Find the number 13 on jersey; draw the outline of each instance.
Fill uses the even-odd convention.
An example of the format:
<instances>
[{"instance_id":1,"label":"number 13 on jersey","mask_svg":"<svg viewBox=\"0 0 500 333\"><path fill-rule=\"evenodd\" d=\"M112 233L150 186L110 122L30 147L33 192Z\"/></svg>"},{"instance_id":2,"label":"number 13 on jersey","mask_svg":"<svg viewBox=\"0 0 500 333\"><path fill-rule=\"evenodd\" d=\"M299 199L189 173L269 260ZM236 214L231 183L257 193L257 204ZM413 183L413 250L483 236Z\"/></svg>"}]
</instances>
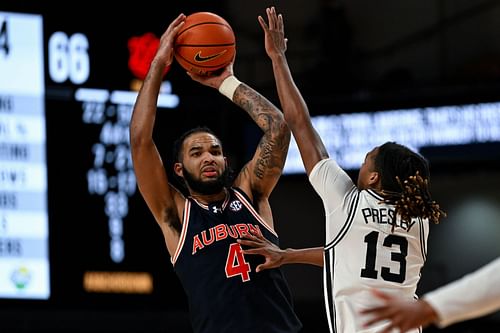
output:
<instances>
[{"instance_id":1,"label":"number 13 on jersey","mask_svg":"<svg viewBox=\"0 0 500 333\"><path fill-rule=\"evenodd\" d=\"M375 231L372 231L365 236L364 241L366 244L366 257L365 266L361 271L361 277L374 279L378 279L379 273L375 268L376 266L377 252L386 251L390 251L390 259L398 268L397 272L392 272L390 267L381 266L380 276L383 280L392 282L403 283L406 277L406 259L408 252L408 243L407 239L401 236L391 234L387 235L383 238L382 248L377 248L379 232Z\"/></svg>"}]
</instances>

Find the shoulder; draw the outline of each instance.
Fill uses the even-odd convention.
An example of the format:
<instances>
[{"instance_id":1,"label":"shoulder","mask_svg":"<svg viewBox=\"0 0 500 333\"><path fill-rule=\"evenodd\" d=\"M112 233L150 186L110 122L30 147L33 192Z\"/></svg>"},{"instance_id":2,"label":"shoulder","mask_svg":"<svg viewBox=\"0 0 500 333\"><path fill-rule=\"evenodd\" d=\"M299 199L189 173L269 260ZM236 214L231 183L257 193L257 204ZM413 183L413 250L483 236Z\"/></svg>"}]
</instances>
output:
<instances>
[{"instance_id":1,"label":"shoulder","mask_svg":"<svg viewBox=\"0 0 500 333\"><path fill-rule=\"evenodd\" d=\"M235 186L227 189L231 192L230 193L231 197L235 197L241 200L241 199L251 204L252 204L252 201L250 196L243 190L239 187Z\"/></svg>"},{"instance_id":2,"label":"shoulder","mask_svg":"<svg viewBox=\"0 0 500 333\"><path fill-rule=\"evenodd\" d=\"M311 182L318 178L320 179L327 176L336 176L339 172L343 171L342 169L334 159L329 158L325 158L317 162L311 170L308 176Z\"/></svg>"},{"instance_id":3,"label":"shoulder","mask_svg":"<svg viewBox=\"0 0 500 333\"><path fill-rule=\"evenodd\" d=\"M309 175L309 181L318 193L330 196L334 194L339 195L343 194L355 187L354 183L348 174L340 167L336 161L330 158L326 158L321 160L314 166Z\"/></svg>"},{"instance_id":4,"label":"shoulder","mask_svg":"<svg viewBox=\"0 0 500 333\"><path fill-rule=\"evenodd\" d=\"M241 194L244 194L250 202L254 202L254 191L251 183L251 179L249 175L248 164L246 164L241 170L235 179L233 183L229 188L236 191Z\"/></svg>"}]
</instances>

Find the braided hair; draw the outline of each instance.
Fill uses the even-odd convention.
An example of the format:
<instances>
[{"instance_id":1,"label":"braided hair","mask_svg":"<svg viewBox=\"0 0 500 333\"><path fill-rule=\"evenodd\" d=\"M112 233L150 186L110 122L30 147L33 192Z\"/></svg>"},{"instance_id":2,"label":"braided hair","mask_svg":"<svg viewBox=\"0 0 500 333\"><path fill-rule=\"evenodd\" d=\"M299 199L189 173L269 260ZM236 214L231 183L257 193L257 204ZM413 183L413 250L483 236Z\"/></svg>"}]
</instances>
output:
<instances>
[{"instance_id":1,"label":"braided hair","mask_svg":"<svg viewBox=\"0 0 500 333\"><path fill-rule=\"evenodd\" d=\"M396 213L394 219L398 214L403 221L409 221L413 218L426 218L435 224L439 223L441 217L446 217L446 214L432 198L429 187L429 183L430 175L428 162L420 155L401 145L394 142L387 142L378 148L378 152L374 159L375 169L381 176L382 195L385 203L394 205ZM393 223L393 228L397 224Z\"/></svg>"}]
</instances>

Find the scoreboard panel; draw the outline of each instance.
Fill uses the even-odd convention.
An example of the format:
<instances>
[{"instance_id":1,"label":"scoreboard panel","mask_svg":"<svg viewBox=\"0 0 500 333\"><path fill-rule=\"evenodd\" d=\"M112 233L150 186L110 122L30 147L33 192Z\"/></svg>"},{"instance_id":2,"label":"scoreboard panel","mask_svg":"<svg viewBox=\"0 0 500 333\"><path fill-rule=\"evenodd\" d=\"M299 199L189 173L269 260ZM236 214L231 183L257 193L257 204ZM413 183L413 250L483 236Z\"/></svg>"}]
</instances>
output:
<instances>
[{"instance_id":1,"label":"scoreboard panel","mask_svg":"<svg viewBox=\"0 0 500 333\"><path fill-rule=\"evenodd\" d=\"M130 153L128 125L137 93L161 34L172 19L182 11L186 13L207 9L194 7L170 8L164 13L150 13L150 8L124 10L122 14L86 7L77 14L71 14L77 8L54 10L35 3L29 4L7 3L0 4L0 305L38 303L59 306L140 306L186 308L184 293L175 275L160 231L137 189ZM170 143L205 104L183 104L183 95L202 97L207 91L190 80L180 68L173 68L165 77L158 102L159 111L158 122L167 120L167 128L158 134L159 147L167 157ZM139 302L122 302L131 298Z\"/></svg>"},{"instance_id":2,"label":"scoreboard panel","mask_svg":"<svg viewBox=\"0 0 500 333\"><path fill-rule=\"evenodd\" d=\"M0 171L0 297L46 299L50 296L50 279L48 241L47 177L44 90L43 44L42 17L38 15L31 15L0 12L0 157L2 161Z\"/></svg>"}]
</instances>

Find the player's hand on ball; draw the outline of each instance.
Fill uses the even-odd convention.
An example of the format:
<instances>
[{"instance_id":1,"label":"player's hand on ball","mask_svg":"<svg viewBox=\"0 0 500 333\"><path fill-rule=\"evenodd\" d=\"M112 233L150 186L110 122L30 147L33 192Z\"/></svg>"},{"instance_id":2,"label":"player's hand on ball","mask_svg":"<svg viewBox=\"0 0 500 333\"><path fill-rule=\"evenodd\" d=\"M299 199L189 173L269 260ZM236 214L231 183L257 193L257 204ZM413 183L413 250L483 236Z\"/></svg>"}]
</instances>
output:
<instances>
[{"instance_id":1,"label":"player's hand on ball","mask_svg":"<svg viewBox=\"0 0 500 333\"><path fill-rule=\"evenodd\" d=\"M155 58L158 61L165 63L166 66L170 66L172 64L174 55L174 41L176 36L183 25L186 17L185 15L181 13L171 22L167 29L162 35L160 39L160 42Z\"/></svg>"},{"instance_id":2,"label":"player's hand on ball","mask_svg":"<svg viewBox=\"0 0 500 333\"><path fill-rule=\"evenodd\" d=\"M224 80L229 76L234 75L233 70L234 57L233 61L219 72L216 72L209 76L203 75L198 75L192 72L186 72L193 80L198 82L202 84L213 88L218 89Z\"/></svg>"},{"instance_id":3,"label":"player's hand on ball","mask_svg":"<svg viewBox=\"0 0 500 333\"><path fill-rule=\"evenodd\" d=\"M177 61L184 69L197 75L202 75L207 76L216 75L233 60L236 49L236 38L231 26L224 18L214 13L208 12L199 12L186 16L183 28L179 30L176 37L174 44L175 51L174 56Z\"/></svg>"}]
</instances>

